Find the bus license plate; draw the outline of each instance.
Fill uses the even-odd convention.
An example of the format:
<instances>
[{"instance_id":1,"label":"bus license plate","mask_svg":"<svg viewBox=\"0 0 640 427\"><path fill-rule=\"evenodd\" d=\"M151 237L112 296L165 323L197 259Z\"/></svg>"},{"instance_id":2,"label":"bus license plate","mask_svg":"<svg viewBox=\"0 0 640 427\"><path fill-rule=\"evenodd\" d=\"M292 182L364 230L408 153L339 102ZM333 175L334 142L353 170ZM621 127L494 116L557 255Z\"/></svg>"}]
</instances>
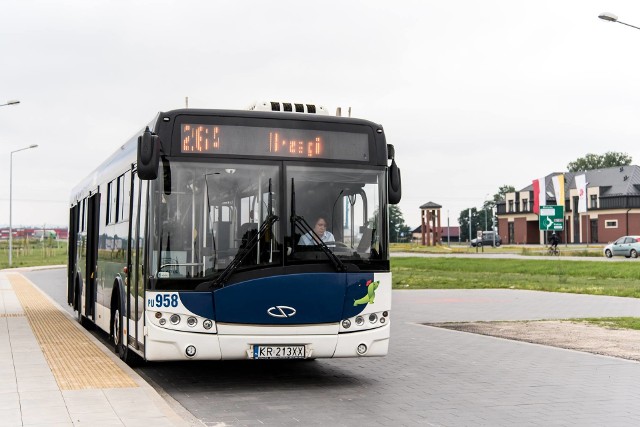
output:
<instances>
[{"instance_id":1,"label":"bus license plate","mask_svg":"<svg viewBox=\"0 0 640 427\"><path fill-rule=\"evenodd\" d=\"M253 345L253 359L305 359L305 345Z\"/></svg>"}]
</instances>

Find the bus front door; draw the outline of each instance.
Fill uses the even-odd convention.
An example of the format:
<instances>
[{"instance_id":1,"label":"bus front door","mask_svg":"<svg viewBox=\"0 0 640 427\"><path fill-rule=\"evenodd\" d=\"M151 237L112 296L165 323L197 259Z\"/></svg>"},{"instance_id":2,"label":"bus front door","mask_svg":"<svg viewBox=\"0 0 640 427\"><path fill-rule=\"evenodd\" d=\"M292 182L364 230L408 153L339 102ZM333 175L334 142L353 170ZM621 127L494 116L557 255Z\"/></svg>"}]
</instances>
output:
<instances>
[{"instance_id":1,"label":"bus front door","mask_svg":"<svg viewBox=\"0 0 640 427\"><path fill-rule=\"evenodd\" d=\"M132 175L130 197L130 217L129 246L128 273L126 289L127 297L127 306L125 311L127 318L127 340L136 350L142 350L142 344L140 340L142 312L144 307L140 299L144 293L143 273L144 245L147 181L140 181L135 172Z\"/></svg>"},{"instance_id":2,"label":"bus front door","mask_svg":"<svg viewBox=\"0 0 640 427\"><path fill-rule=\"evenodd\" d=\"M77 243L78 233L79 211L80 204L77 204L70 209L68 241L68 276L67 303L75 307L76 299L76 276L77 270L76 266L77 262Z\"/></svg>"},{"instance_id":3,"label":"bus front door","mask_svg":"<svg viewBox=\"0 0 640 427\"><path fill-rule=\"evenodd\" d=\"M86 268L85 311L84 315L89 318L95 321L95 304L97 288L97 261L99 237L99 218L100 194L97 193L88 198L87 233L87 247Z\"/></svg>"}]
</instances>

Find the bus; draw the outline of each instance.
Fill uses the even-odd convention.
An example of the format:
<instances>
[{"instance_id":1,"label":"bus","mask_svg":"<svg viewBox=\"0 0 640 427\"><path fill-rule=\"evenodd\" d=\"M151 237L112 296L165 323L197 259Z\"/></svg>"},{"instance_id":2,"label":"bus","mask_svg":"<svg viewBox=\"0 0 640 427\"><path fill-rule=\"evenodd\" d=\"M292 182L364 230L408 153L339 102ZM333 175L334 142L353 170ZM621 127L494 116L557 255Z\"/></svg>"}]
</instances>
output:
<instances>
[{"instance_id":1,"label":"bus","mask_svg":"<svg viewBox=\"0 0 640 427\"><path fill-rule=\"evenodd\" d=\"M371 121L328 115L326 108L313 104L262 102L246 110L181 109L160 113L71 190L69 219L68 300L81 324L98 328L108 334L116 352L123 361L157 361L252 359L302 359L383 356L389 351L392 285L389 256L388 205L400 202L401 180L392 145L387 144L382 126ZM317 218L322 218L333 239L325 241L314 227Z\"/></svg>"}]
</instances>

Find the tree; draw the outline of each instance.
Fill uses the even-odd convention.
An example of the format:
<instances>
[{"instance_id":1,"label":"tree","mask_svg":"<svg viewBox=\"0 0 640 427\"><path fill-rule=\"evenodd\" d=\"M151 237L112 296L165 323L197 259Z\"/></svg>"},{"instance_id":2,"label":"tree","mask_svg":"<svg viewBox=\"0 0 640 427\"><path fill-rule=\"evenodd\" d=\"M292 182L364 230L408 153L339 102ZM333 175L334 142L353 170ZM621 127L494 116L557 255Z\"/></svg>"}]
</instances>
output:
<instances>
[{"instance_id":1,"label":"tree","mask_svg":"<svg viewBox=\"0 0 640 427\"><path fill-rule=\"evenodd\" d=\"M515 192L515 187L511 185L502 185L499 188L497 193L493 195L493 199L484 201L482 208L478 209L474 207L461 211L458 220L460 227L460 241L466 241L475 238L477 231L485 231L492 230L493 226L493 209L498 201L503 200L506 194L509 193ZM471 236L469 236L469 221L471 221ZM469 210L471 210L471 218L469 218Z\"/></svg>"},{"instance_id":2,"label":"tree","mask_svg":"<svg viewBox=\"0 0 640 427\"><path fill-rule=\"evenodd\" d=\"M405 224L402 213L398 205L389 205L389 226L390 242L394 243L404 241L406 237L410 234L411 228Z\"/></svg>"},{"instance_id":3,"label":"tree","mask_svg":"<svg viewBox=\"0 0 640 427\"><path fill-rule=\"evenodd\" d=\"M476 233L478 230L482 230L481 223L484 224L484 216L480 219L480 213L485 211L484 209L479 211L474 207L461 211L458 220L460 227L460 242L467 241L476 237ZM471 237L469 237L469 222L471 222ZM471 217L469 217L469 211L471 211Z\"/></svg>"},{"instance_id":4,"label":"tree","mask_svg":"<svg viewBox=\"0 0 640 427\"><path fill-rule=\"evenodd\" d=\"M499 188L497 193L493 195L492 200L485 201L483 205L483 209L493 209L498 201L503 200L507 193L512 193L516 191L514 186L510 185L503 185L499 187Z\"/></svg>"},{"instance_id":5,"label":"tree","mask_svg":"<svg viewBox=\"0 0 640 427\"><path fill-rule=\"evenodd\" d=\"M610 151L600 155L589 153L584 156L579 158L572 162L568 163L567 168L568 172L574 172L605 168L619 166L626 166L632 164L632 159L627 153L615 152Z\"/></svg>"}]
</instances>

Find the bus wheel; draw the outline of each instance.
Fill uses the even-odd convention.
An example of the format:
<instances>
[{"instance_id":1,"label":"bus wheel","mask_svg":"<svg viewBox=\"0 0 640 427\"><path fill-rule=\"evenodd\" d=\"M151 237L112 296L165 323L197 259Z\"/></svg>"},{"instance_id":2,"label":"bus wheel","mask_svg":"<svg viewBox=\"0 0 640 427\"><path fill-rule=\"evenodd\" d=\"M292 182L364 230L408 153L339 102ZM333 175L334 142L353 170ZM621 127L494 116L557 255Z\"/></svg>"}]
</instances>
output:
<instances>
[{"instance_id":1,"label":"bus wheel","mask_svg":"<svg viewBox=\"0 0 640 427\"><path fill-rule=\"evenodd\" d=\"M113 314L111 327L112 331L112 341L114 345L114 350L120 359L131 366L136 364L135 354L129 350L124 333L124 326L122 322L122 309L120 299L117 298L116 308Z\"/></svg>"},{"instance_id":2,"label":"bus wheel","mask_svg":"<svg viewBox=\"0 0 640 427\"><path fill-rule=\"evenodd\" d=\"M112 317L112 338L115 352L121 359L126 361L126 355L127 351L126 344L124 344L123 332L121 304L118 297L118 302L114 313Z\"/></svg>"}]
</instances>

